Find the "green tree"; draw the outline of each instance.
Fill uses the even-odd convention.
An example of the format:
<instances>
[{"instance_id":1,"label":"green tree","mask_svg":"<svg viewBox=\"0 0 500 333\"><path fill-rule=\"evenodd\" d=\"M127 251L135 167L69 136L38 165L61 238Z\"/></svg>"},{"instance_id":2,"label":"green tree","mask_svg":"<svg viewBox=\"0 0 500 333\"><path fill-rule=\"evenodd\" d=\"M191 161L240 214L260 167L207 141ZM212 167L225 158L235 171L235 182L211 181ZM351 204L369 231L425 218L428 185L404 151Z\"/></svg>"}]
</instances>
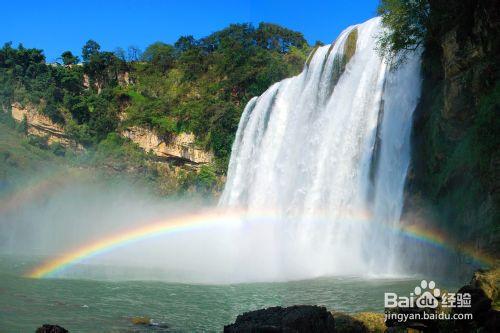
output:
<instances>
[{"instance_id":1,"label":"green tree","mask_svg":"<svg viewBox=\"0 0 500 333\"><path fill-rule=\"evenodd\" d=\"M296 32L278 25L269 23L264 23L260 23L258 28L255 32L256 36L256 40L259 46L266 49L273 50L283 53L289 52L290 47L294 46L300 48L307 44L307 42L304 37L302 33Z\"/></svg>"},{"instance_id":2,"label":"green tree","mask_svg":"<svg viewBox=\"0 0 500 333\"><path fill-rule=\"evenodd\" d=\"M119 59L123 61L125 61L127 60L125 50L121 47L117 47L113 52L115 56Z\"/></svg>"},{"instance_id":3,"label":"green tree","mask_svg":"<svg viewBox=\"0 0 500 333\"><path fill-rule=\"evenodd\" d=\"M72 65L74 65L78 63L78 57L73 55L71 51L66 51L62 53L61 58L63 62L63 64L67 66Z\"/></svg>"},{"instance_id":4,"label":"green tree","mask_svg":"<svg viewBox=\"0 0 500 333\"><path fill-rule=\"evenodd\" d=\"M142 51L136 46L135 46L132 45L127 48L127 61L132 62L136 62L140 60L142 56Z\"/></svg>"},{"instance_id":5,"label":"green tree","mask_svg":"<svg viewBox=\"0 0 500 333\"><path fill-rule=\"evenodd\" d=\"M84 62L89 62L93 56L99 54L100 50L100 46L96 41L92 40L88 40L82 49L82 57Z\"/></svg>"},{"instance_id":6,"label":"green tree","mask_svg":"<svg viewBox=\"0 0 500 333\"><path fill-rule=\"evenodd\" d=\"M175 49L173 46L160 42L155 42L146 48L142 56L143 60L150 62L154 66L158 69L164 72L171 68L173 66L175 59Z\"/></svg>"},{"instance_id":7,"label":"green tree","mask_svg":"<svg viewBox=\"0 0 500 333\"><path fill-rule=\"evenodd\" d=\"M187 36L182 36L175 42L174 46L177 51L181 53L189 50L198 46L198 43L195 38L191 35Z\"/></svg>"},{"instance_id":8,"label":"green tree","mask_svg":"<svg viewBox=\"0 0 500 333\"><path fill-rule=\"evenodd\" d=\"M378 14L382 16L382 25L386 28L379 37L378 44L378 48L381 55L385 57L388 61L393 63L396 67L405 61L409 53L414 51L422 44L428 28L429 18L429 5L428 0L381 0L378 10Z\"/></svg>"},{"instance_id":9,"label":"green tree","mask_svg":"<svg viewBox=\"0 0 500 333\"><path fill-rule=\"evenodd\" d=\"M196 177L196 184L198 189L204 192L208 192L216 185L217 179L216 173L214 168L210 165L202 165Z\"/></svg>"}]
</instances>

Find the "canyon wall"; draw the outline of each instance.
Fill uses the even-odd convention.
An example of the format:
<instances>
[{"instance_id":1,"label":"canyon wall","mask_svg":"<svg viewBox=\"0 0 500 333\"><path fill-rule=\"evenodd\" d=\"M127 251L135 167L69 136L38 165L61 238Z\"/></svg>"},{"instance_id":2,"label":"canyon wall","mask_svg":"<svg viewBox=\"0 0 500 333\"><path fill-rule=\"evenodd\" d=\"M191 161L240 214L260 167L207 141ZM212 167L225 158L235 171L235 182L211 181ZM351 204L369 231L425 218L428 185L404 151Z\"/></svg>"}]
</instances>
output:
<instances>
[{"instance_id":1,"label":"canyon wall","mask_svg":"<svg viewBox=\"0 0 500 333\"><path fill-rule=\"evenodd\" d=\"M500 46L500 7L496 1L467 0L458 2L430 0L430 24L422 61L423 82L421 99L414 116L412 160L407 187L406 204L406 213L416 216L431 228L436 228L449 235L458 243L470 246L476 251L497 254L500 249L499 218L498 214L500 187L499 169L500 165L499 119L500 103L499 58Z\"/></svg>"}]
</instances>

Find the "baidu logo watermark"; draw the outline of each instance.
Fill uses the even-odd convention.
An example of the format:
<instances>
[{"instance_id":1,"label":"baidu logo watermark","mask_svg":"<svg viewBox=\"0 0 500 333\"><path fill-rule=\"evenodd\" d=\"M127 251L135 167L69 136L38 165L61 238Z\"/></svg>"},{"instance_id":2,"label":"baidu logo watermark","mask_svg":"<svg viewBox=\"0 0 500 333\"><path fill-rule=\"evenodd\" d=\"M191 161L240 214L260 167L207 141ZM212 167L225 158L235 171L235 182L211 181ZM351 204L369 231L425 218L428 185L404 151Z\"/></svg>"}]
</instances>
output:
<instances>
[{"instance_id":1,"label":"baidu logo watermark","mask_svg":"<svg viewBox=\"0 0 500 333\"><path fill-rule=\"evenodd\" d=\"M386 292L384 298L384 303L386 310L384 316L385 321L395 321L400 322L428 320L473 320L472 313L468 313L461 311L448 311L452 308L471 308L471 295L468 293L450 293L441 291L436 285L435 281L422 280L408 296L401 296L396 293ZM408 308L408 312L403 310Z\"/></svg>"},{"instance_id":2,"label":"baidu logo watermark","mask_svg":"<svg viewBox=\"0 0 500 333\"><path fill-rule=\"evenodd\" d=\"M471 295L468 293L455 293L441 292L441 290L437 288L434 281L430 281L422 280L419 286L416 286L409 296L400 296L396 293L388 292L384 293L384 304L385 308L429 308L434 309L440 306L443 308L464 308L471 307Z\"/></svg>"}]
</instances>

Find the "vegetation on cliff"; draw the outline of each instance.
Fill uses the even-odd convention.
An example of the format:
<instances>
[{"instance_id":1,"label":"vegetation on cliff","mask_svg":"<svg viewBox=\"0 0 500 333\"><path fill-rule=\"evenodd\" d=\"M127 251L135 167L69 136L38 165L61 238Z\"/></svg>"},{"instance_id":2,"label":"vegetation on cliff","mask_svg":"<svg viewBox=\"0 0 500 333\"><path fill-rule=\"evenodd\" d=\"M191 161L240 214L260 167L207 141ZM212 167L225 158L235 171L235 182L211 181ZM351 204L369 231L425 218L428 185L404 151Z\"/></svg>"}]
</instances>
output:
<instances>
[{"instance_id":1,"label":"vegetation on cliff","mask_svg":"<svg viewBox=\"0 0 500 333\"><path fill-rule=\"evenodd\" d=\"M16 48L7 42L0 50L0 102L4 110L8 110L13 102L33 105L55 122L63 124L69 136L86 147L97 147L105 140L113 140L113 133L118 133L121 127L138 125L153 129L162 137L174 133L191 132L196 135L198 146L214 152L216 159L215 171L222 174L226 168L234 135L242 109L250 98L261 93L273 83L300 71L310 48L301 34L273 24L262 23L256 28L250 24L234 24L205 38L195 39L191 36L180 37L174 45L157 42L151 45L142 53L136 49L130 50L127 57L121 48L113 52L102 51L98 43L90 39L82 48L82 64L69 50L61 55L61 64L46 64L42 50L24 48L21 44Z\"/></svg>"},{"instance_id":2,"label":"vegetation on cliff","mask_svg":"<svg viewBox=\"0 0 500 333\"><path fill-rule=\"evenodd\" d=\"M204 193L220 190L222 176L226 170L233 140L241 113L247 101L252 97L260 94L273 83L301 71L310 47L301 34L273 24L262 23L257 27L247 24L234 24L205 38L196 39L191 36L181 37L172 45L156 41L142 52L136 48L129 48L126 53L121 47L113 52L103 51L96 41L90 40L83 46L81 60L69 51L64 52L57 63L47 64L42 50L25 48L22 44L15 48L8 42L0 49L0 88L1 122L18 131L17 136L24 135L19 141L64 157L72 163L104 169L114 173L123 172L137 175L164 194L194 191ZM196 168L177 168L178 162L171 166L159 163L161 158L143 150L128 138L122 137L122 130L136 126L152 131L167 142L171 136L186 132L195 134L197 147L214 154L214 163ZM67 138L88 149L76 154L57 143L49 143L46 137L37 137L30 134L25 120L16 125L8 115L15 104L28 109L33 109L63 127Z\"/></svg>"},{"instance_id":3,"label":"vegetation on cliff","mask_svg":"<svg viewBox=\"0 0 500 333\"><path fill-rule=\"evenodd\" d=\"M414 0L410 1L398 0L381 0L380 4L377 11L382 18L382 24L388 28L379 37L379 50L385 57L396 65L404 62L408 53L416 50L422 43L428 30L429 5L427 0Z\"/></svg>"},{"instance_id":4,"label":"vegetation on cliff","mask_svg":"<svg viewBox=\"0 0 500 333\"><path fill-rule=\"evenodd\" d=\"M416 112L413 133L413 146L412 167L410 171L408 206L415 209L423 209L428 218L449 234L466 243L473 243L477 249L497 253L500 248L499 229L499 175L500 119L498 115L500 108L500 65L498 55L500 51L500 8L495 1L468 0L464 1L422 0L409 1L397 0L382 0L379 11L382 15L384 24L391 28L381 39L381 49L385 49L387 55L397 57L420 45L424 46L422 65L423 82L420 102Z\"/></svg>"}]
</instances>

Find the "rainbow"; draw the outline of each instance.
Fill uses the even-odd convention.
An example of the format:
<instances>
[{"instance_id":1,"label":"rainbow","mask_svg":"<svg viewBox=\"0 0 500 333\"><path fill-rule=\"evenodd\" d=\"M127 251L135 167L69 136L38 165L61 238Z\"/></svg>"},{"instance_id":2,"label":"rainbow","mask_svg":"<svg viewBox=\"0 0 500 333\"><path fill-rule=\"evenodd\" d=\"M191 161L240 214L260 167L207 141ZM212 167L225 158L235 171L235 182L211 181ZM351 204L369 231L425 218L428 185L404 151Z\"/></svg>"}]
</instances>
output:
<instances>
[{"instance_id":1,"label":"rainbow","mask_svg":"<svg viewBox=\"0 0 500 333\"><path fill-rule=\"evenodd\" d=\"M476 262L483 267L489 267L496 266L499 258L492 256L481 251L468 244L464 244L452 239L441 230L417 224L410 224L399 228L400 234L404 237L418 241L447 251L451 253L458 253L463 255Z\"/></svg>"},{"instance_id":2,"label":"rainbow","mask_svg":"<svg viewBox=\"0 0 500 333\"><path fill-rule=\"evenodd\" d=\"M61 256L43 263L24 275L27 277L34 278L39 278L48 277L58 272L87 258L96 256L133 243L152 237L179 232L200 229L213 226L227 222L233 222L236 218L241 217L241 214L212 211L203 213L175 217L164 220L156 221L140 227L123 231L120 233L112 235L99 239L75 249Z\"/></svg>"},{"instance_id":3,"label":"rainbow","mask_svg":"<svg viewBox=\"0 0 500 333\"><path fill-rule=\"evenodd\" d=\"M61 256L43 263L26 273L24 277L35 278L42 278L49 277L67 268L88 258L96 256L152 237L186 231L192 231L216 226L229 222L234 226L234 222L243 219L252 219L259 218L264 220L268 217L275 220L277 216L269 213L256 215L252 215L242 210L227 211L223 212L211 210L189 215L179 216L152 222L146 225L123 231L117 234L106 236L77 248ZM388 232L394 232L403 237L418 241L454 253L460 253L470 258L482 266L493 266L498 259L479 252L469 246L461 245L445 237L444 233L437 230L431 230L426 227L413 224L402 227L391 227L384 225ZM362 223L369 221L369 215L365 211L357 214L343 215L345 221ZM329 219L322 219L324 223Z\"/></svg>"}]
</instances>

